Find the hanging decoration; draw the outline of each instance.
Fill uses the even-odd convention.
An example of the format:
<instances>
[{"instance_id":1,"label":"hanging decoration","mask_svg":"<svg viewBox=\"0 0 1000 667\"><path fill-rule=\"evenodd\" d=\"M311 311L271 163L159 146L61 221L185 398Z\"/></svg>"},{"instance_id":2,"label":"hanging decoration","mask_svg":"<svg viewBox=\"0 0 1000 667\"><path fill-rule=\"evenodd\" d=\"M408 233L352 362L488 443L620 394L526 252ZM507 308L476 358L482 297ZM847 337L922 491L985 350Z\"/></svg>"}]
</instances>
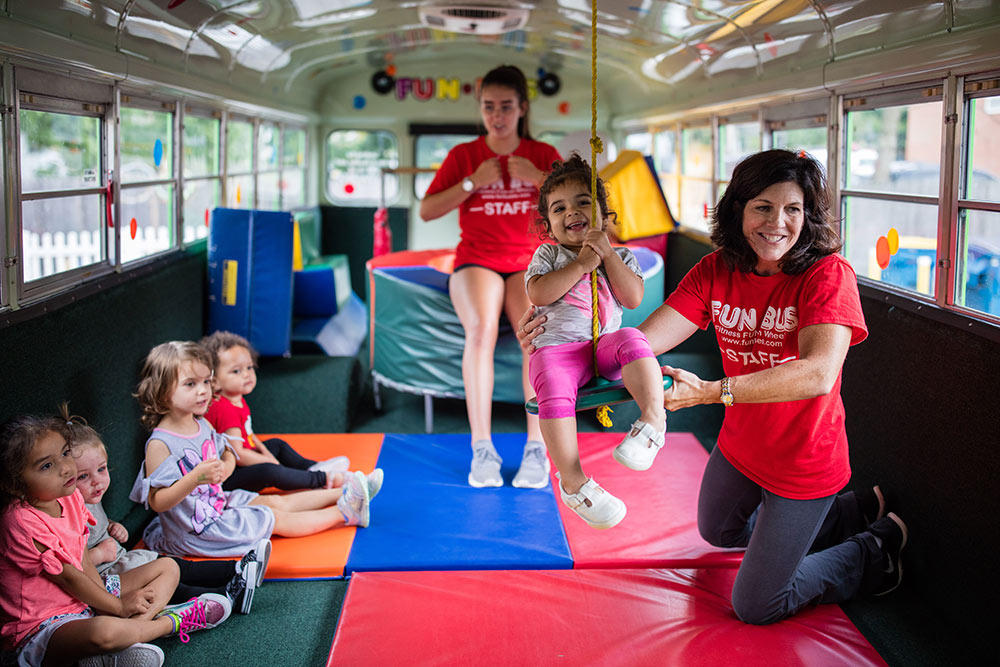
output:
<instances>
[{"instance_id":1,"label":"hanging decoration","mask_svg":"<svg viewBox=\"0 0 1000 667\"><path fill-rule=\"evenodd\" d=\"M372 87L375 92L382 95L387 94L393 90L396 84L395 79L384 70L378 70L373 76L371 80Z\"/></svg>"}]
</instances>

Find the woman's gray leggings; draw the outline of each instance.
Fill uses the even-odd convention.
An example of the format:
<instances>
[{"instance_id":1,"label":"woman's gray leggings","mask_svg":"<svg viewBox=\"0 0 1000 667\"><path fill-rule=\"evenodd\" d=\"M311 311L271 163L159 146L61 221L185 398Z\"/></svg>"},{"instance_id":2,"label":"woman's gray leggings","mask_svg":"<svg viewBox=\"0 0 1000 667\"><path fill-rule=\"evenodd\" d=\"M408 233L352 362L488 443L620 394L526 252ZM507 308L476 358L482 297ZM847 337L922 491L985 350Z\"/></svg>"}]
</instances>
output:
<instances>
[{"instance_id":1,"label":"woman's gray leggings","mask_svg":"<svg viewBox=\"0 0 1000 667\"><path fill-rule=\"evenodd\" d=\"M795 500L784 498L764 489L733 467L716 447L709 459L701 484L698 507L698 527L703 538L712 545L720 547L745 547L746 551L735 581L732 596L733 609L742 621L753 624L771 623L791 615L809 604L840 602L857 595L870 552L878 546L870 539L847 539L867 528L853 491L813 500Z\"/></svg>"}]
</instances>

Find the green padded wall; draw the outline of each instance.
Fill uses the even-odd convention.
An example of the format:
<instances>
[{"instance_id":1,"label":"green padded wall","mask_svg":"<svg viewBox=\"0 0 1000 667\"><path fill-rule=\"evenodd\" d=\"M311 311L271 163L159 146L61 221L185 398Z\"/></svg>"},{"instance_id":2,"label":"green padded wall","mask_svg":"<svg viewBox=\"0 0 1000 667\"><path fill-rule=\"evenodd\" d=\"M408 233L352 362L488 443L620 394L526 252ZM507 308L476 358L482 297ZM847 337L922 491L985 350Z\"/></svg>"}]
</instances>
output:
<instances>
[{"instance_id":1,"label":"green padded wall","mask_svg":"<svg viewBox=\"0 0 1000 667\"><path fill-rule=\"evenodd\" d=\"M109 515L123 522L136 539L138 527L150 514L127 498L142 458L147 433L139 422L140 410L132 395L142 362L151 347L170 339L198 339L202 334L206 255L204 249L181 255L177 260L152 272L38 317L0 329L0 347L3 351L4 381L0 383L0 421L20 413L53 413L61 400L69 400L71 411L84 417L101 434L108 449L113 483L103 503Z\"/></svg>"}]
</instances>

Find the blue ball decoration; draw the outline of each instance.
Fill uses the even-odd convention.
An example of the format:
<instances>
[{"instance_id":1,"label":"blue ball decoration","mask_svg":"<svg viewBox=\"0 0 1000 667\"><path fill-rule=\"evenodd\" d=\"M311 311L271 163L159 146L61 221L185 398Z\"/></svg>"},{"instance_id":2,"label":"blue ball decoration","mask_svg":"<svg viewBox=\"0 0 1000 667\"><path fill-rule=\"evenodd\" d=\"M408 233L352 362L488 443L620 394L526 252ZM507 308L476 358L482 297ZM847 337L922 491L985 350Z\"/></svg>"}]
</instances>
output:
<instances>
[{"instance_id":1,"label":"blue ball decoration","mask_svg":"<svg viewBox=\"0 0 1000 667\"><path fill-rule=\"evenodd\" d=\"M161 163L163 156L163 144L161 139L156 139L154 146L153 155L154 162L155 166L159 167Z\"/></svg>"},{"instance_id":2,"label":"blue ball decoration","mask_svg":"<svg viewBox=\"0 0 1000 667\"><path fill-rule=\"evenodd\" d=\"M360 95L356 95L353 99L353 107L358 110L363 109L366 105L366 100L364 96Z\"/></svg>"}]
</instances>

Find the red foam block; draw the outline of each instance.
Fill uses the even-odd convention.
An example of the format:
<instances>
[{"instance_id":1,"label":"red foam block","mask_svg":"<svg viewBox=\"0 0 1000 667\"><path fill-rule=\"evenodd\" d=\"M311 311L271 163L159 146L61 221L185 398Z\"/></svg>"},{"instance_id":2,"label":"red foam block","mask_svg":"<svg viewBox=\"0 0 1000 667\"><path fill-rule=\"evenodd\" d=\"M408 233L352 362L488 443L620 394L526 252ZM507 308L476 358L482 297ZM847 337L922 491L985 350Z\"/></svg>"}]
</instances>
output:
<instances>
[{"instance_id":1,"label":"red foam block","mask_svg":"<svg viewBox=\"0 0 1000 667\"><path fill-rule=\"evenodd\" d=\"M708 454L691 433L667 433L664 447L649 470L640 472L627 469L613 459L611 453L623 437L623 433L580 433L579 448L584 472L595 479L606 490L622 499L627 507L626 519L609 530L594 530L559 500L558 505L576 568L679 567L703 567L738 566L742 559L742 550L726 550L713 547L703 540L697 530L697 498ZM553 474L552 487L554 493L558 493L557 481Z\"/></svg>"},{"instance_id":2,"label":"red foam block","mask_svg":"<svg viewBox=\"0 0 1000 667\"><path fill-rule=\"evenodd\" d=\"M736 570L731 567L687 570L585 570L356 573L352 578L327 665L608 665L688 667L712 665L857 667L886 664L836 604L810 608L787 620L768 626L749 626L737 620L729 601Z\"/></svg>"}]
</instances>

